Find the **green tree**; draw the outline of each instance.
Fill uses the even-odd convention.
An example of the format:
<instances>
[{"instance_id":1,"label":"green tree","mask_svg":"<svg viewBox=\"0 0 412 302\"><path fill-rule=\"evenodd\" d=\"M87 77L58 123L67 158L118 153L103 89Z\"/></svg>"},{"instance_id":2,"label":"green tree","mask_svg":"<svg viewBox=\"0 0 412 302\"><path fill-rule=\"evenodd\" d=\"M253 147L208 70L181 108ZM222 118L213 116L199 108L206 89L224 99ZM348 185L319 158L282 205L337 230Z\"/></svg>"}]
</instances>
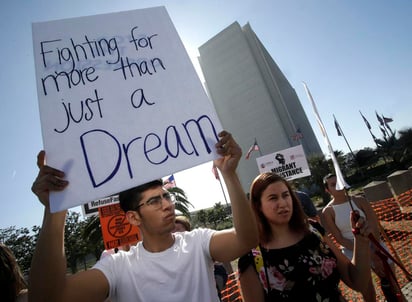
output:
<instances>
[{"instance_id":1,"label":"green tree","mask_svg":"<svg viewBox=\"0 0 412 302\"><path fill-rule=\"evenodd\" d=\"M226 210L223 205L219 202L217 204L216 202L214 206L211 210L213 213L212 217L214 220L215 221L210 221L215 227L215 229L220 229L219 225L224 222L227 218L227 214Z\"/></svg>"},{"instance_id":2,"label":"green tree","mask_svg":"<svg viewBox=\"0 0 412 302\"><path fill-rule=\"evenodd\" d=\"M358 164L361 168L367 168L367 167L375 165L379 160L379 156L377 152L371 148L365 148L363 149L358 151L355 156Z\"/></svg>"},{"instance_id":3,"label":"green tree","mask_svg":"<svg viewBox=\"0 0 412 302\"><path fill-rule=\"evenodd\" d=\"M202 209L198 211L196 217L197 222L201 225L201 226L206 227L207 221L208 221L207 216L206 210Z\"/></svg>"},{"instance_id":4,"label":"green tree","mask_svg":"<svg viewBox=\"0 0 412 302\"><path fill-rule=\"evenodd\" d=\"M397 133L399 134L398 142L401 149L401 154L400 161L406 166L410 166L412 163L412 128L409 128L401 130Z\"/></svg>"},{"instance_id":5,"label":"green tree","mask_svg":"<svg viewBox=\"0 0 412 302\"><path fill-rule=\"evenodd\" d=\"M20 267L23 273L28 273L31 263L40 228L37 226L33 226L31 230L27 228L16 228L15 225L4 229L0 229L0 242L2 242L10 248L13 252Z\"/></svg>"},{"instance_id":6,"label":"green tree","mask_svg":"<svg viewBox=\"0 0 412 302\"><path fill-rule=\"evenodd\" d=\"M172 187L167 189L170 193L174 194L176 198L176 202L175 206L176 210L180 211L183 215L189 218L190 218L190 214L189 207L193 207L193 206L187 198L186 194L185 194L184 190L178 187Z\"/></svg>"},{"instance_id":7,"label":"green tree","mask_svg":"<svg viewBox=\"0 0 412 302\"><path fill-rule=\"evenodd\" d=\"M76 212L69 211L66 217L65 232L65 248L67 264L73 274L77 271L77 263L81 260L83 263L88 251L87 246L82 236L83 232L84 221L80 221L80 214Z\"/></svg>"},{"instance_id":8,"label":"green tree","mask_svg":"<svg viewBox=\"0 0 412 302\"><path fill-rule=\"evenodd\" d=\"M331 161L328 161L323 154L321 155L316 154L308 157L308 163L311 174L309 177L305 177L294 181L296 187L299 189L305 188L312 192L311 196L312 195L317 195L321 196L324 205L329 201L329 196L323 188L323 177L329 173L332 173L334 170Z\"/></svg>"},{"instance_id":9,"label":"green tree","mask_svg":"<svg viewBox=\"0 0 412 302\"><path fill-rule=\"evenodd\" d=\"M400 145L399 140L396 138L395 133L389 136L385 136L381 139L376 139L376 142L378 146L377 149L378 154L393 161L393 164L394 162L396 168L405 169L407 168L401 160L404 150L402 145Z\"/></svg>"},{"instance_id":10,"label":"green tree","mask_svg":"<svg viewBox=\"0 0 412 302\"><path fill-rule=\"evenodd\" d=\"M99 259L104 248L103 238L101 228L100 219L98 215L97 215L86 218L82 232L82 237L85 242L87 246L87 250L94 255L96 260Z\"/></svg>"}]
</instances>

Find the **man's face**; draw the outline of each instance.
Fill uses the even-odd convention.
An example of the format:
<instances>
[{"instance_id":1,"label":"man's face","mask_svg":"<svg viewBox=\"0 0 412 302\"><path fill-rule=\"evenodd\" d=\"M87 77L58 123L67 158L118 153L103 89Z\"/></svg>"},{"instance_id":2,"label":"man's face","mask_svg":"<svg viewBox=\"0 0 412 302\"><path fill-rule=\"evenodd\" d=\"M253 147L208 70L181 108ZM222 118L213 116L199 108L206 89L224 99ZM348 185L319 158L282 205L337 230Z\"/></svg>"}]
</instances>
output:
<instances>
[{"instance_id":1,"label":"man's face","mask_svg":"<svg viewBox=\"0 0 412 302\"><path fill-rule=\"evenodd\" d=\"M142 199L139 205L139 211L141 222L140 227L144 228L148 233L163 233L172 232L175 226L175 209L174 202L171 198L170 193L162 187L160 185L159 187L153 188L147 190L142 193Z\"/></svg>"}]
</instances>

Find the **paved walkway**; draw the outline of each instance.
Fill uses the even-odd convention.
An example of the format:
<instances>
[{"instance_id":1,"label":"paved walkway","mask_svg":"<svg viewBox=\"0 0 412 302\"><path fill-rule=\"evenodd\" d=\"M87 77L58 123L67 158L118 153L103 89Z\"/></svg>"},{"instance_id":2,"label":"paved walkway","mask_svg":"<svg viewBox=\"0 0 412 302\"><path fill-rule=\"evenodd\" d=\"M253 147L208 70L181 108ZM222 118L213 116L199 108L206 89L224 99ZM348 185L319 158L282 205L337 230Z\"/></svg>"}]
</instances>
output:
<instances>
[{"instance_id":1,"label":"paved walkway","mask_svg":"<svg viewBox=\"0 0 412 302\"><path fill-rule=\"evenodd\" d=\"M402 291L407 299L407 300L412 302L412 282L409 282L409 283L405 285L402 289Z\"/></svg>"}]
</instances>

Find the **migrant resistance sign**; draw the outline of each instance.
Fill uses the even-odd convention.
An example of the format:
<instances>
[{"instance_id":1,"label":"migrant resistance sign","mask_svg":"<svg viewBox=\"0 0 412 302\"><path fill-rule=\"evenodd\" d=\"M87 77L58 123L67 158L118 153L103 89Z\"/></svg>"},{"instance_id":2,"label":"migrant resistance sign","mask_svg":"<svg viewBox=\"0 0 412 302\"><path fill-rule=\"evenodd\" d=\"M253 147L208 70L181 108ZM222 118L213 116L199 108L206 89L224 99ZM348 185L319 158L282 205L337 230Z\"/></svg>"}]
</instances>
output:
<instances>
[{"instance_id":1,"label":"migrant resistance sign","mask_svg":"<svg viewBox=\"0 0 412 302\"><path fill-rule=\"evenodd\" d=\"M260 173L269 172L273 172L283 177L288 180L291 180L311 175L310 171L304 151L301 145L296 146L276 152L271 154L265 155L256 159Z\"/></svg>"},{"instance_id":2,"label":"migrant resistance sign","mask_svg":"<svg viewBox=\"0 0 412 302\"><path fill-rule=\"evenodd\" d=\"M214 145L217 141L221 125L169 16L164 7L151 8L53 21L33 23L32 27L38 99L43 141L48 165L64 171L70 184L63 192L51 192L51 210L55 212L118 193L123 190L172 173L189 168L216 158Z\"/></svg>"}]
</instances>

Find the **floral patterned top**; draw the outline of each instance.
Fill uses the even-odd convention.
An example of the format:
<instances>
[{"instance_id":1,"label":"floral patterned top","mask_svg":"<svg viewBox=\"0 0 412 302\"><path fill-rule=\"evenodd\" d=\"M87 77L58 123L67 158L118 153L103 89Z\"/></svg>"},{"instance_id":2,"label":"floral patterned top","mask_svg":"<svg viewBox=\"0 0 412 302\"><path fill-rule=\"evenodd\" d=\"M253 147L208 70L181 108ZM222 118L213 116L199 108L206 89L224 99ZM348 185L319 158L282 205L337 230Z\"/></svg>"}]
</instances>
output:
<instances>
[{"instance_id":1,"label":"floral patterned top","mask_svg":"<svg viewBox=\"0 0 412 302\"><path fill-rule=\"evenodd\" d=\"M315 229L311 228L311 232L300 241L294 245L285 248L268 250L262 247L258 247L240 258L238 263L240 274L246 270L250 265L254 265L265 292L265 301L308 301L325 302L340 301L341 295L338 287L340 279L340 277L337 267L337 259L332 251L323 241L320 234Z\"/></svg>"}]
</instances>

